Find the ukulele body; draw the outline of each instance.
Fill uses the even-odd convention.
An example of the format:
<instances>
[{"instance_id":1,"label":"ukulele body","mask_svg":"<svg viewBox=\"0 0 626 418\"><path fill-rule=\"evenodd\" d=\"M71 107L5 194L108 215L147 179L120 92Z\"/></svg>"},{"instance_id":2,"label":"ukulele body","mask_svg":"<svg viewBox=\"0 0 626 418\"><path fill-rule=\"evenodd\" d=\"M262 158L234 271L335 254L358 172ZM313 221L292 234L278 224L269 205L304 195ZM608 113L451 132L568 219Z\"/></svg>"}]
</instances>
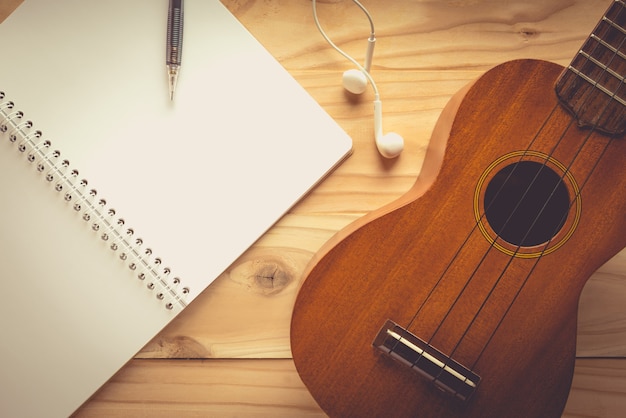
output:
<instances>
[{"instance_id":1,"label":"ukulele body","mask_svg":"<svg viewBox=\"0 0 626 418\"><path fill-rule=\"evenodd\" d=\"M436 127L423 170L411 191L395 202L352 224L328 243L310 265L294 306L291 328L292 353L301 378L323 410L332 417L429 417L446 418L559 417L567 400L574 368L578 301L589 275L626 245L626 141L578 127L570 114L559 105L553 87L563 67L543 61L517 60L493 68L475 82L444 111ZM455 390L444 390L436 375L419 372L372 345L388 320L395 322L427 345L411 354L445 370L448 358L474 373L472 393L461 400ZM464 374L455 382L468 385ZM535 203L549 195L542 205Z\"/></svg>"}]
</instances>

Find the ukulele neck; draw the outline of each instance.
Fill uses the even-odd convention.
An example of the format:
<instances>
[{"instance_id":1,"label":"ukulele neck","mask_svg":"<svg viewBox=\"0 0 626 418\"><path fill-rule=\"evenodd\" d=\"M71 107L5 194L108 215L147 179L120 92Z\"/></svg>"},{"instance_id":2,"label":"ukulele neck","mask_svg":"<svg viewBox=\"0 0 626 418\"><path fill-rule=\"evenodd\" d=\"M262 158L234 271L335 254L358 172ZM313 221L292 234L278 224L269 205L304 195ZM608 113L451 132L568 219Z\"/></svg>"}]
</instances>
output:
<instances>
[{"instance_id":1,"label":"ukulele neck","mask_svg":"<svg viewBox=\"0 0 626 418\"><path fill-rule=\"evenodd\" d=\"M611 135L620 135L626 131L626 119L624 115L626 107L626 88L624 76L626 72L626 0L614 0L605 14L570 64L561 75L556 85L556 92L561 104L575 116L580 126L589 127Z\"/></svg>"}]
</instances>

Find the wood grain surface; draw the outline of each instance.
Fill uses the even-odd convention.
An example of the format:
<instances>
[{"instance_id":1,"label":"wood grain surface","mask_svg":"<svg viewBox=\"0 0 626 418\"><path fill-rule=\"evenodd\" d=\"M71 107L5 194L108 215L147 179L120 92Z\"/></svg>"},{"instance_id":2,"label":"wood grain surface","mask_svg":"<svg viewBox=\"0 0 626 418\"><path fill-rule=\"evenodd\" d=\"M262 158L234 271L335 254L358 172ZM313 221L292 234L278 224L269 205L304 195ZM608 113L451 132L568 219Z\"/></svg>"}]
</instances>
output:
<instances>
[{"instance_id":1,"label":"wood grain surface","mask_svg":"<svg viewBox=\"0 0 626 418\"><path fill-rule=\"evenodd\" d=\"M339 230L369 212L403 195L413 184L419 172L433 127L443 107L455 92L493 66L516 58L536 58L567 65L609 4L606 0L362 0L375 17L378 38L372 72L379 86L384 107L384 130L403 134L407 148L398 160L382 160L373 143L372 91L359 98L346 95L340 86L341 72L351 67L344 59L328 47L313 25L310 0L221 0L354 139L354 154L259 240L182 313L79 410L77 416L324 416L297 376L290 357L289 328L292 307L303 270L319 248ZM577 360L573 386L564 417L617 417L626 409L626 320L626 252L622 251L591 278L581 296L579 314ZM349 0L320 0L318 8L322 23L337 44L360 60L364 53L368 22ZM19 4L20 0L0 0L0 21Z\"/></svg>"},{"instance_id":2,"label":"wood grain surface","mask_svg":"<svg viewBox=\"0 0 626 418\"><path fill-rule=\"evenodd\" d=\"M254 359L176 360L134 359L126 366L108 383L77 413L77 417L169 417L173 416L196 417L282 417L287 418L302 417L309 418L326 416L319 408L300 380L291 359ZM619 359L578 359L576 365L576 371L564 418L615 417L623 416L626 393L626 361Z\"/></svg>"}]
</instances>

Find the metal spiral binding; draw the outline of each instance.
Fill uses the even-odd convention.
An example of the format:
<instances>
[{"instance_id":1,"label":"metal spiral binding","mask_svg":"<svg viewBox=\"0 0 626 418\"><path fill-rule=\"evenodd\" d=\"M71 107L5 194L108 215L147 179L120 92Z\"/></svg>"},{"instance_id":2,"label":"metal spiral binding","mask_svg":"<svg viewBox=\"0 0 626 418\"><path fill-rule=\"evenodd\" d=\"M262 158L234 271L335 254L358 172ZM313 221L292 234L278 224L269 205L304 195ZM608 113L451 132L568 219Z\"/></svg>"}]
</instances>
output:
<instances>
[{"instance_id":1,"label":"metal spiral binding","mask_svg":"<svg viewBox=\"0 0 626 418\"><path fill-rule=\"evenodd\" d=\"M0 91L0 136L8 136L9 141L15 144L18 152L26 156L26 161L34 166L73 209L85 223L90 224L92 230L103 241L107 242L110 250L117 253L120 260L125 263L135 273L138 279L146 283L146 287L155 294L156 298L163 301L165 308L172 310L176 305L186 307L185 297L189 292L188 287L181 287L181 280L177 277L170 278L171 268L162 266L162 259L154 255L151 249L145 246L143 240L135 236L135 231L126 225L125 220L117 215L115 209L108 207L106 200L98 196L97 189L89 187L88 181L79 176L79 171L71 167L70 162L61 158L61 152L53 149L51 141L43 139L42 132L34 129L32 122L25 119L22 111L16 110L14 102L6 100L4 91Z\"/></svg>"}]
</instances>

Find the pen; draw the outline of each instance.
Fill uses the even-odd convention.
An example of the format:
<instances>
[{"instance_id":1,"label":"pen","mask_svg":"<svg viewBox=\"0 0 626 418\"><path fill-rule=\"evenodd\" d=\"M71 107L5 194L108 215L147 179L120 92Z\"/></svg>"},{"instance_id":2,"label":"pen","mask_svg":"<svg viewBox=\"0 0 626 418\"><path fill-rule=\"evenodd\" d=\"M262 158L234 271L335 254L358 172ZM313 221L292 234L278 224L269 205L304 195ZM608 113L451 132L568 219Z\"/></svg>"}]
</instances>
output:
<instances>
[{"instance_id":1,"label":"pen","mask_svg":"<svg viewBox=\"0 0 626 418\"><path fill-rule=\"evenodd\" d=\"M182 54L183 28L183 0L169 0L167 27L166 61L169 83L170 100L173 100L179 71L180 69Z\"/></svg>"}]
</instances>

